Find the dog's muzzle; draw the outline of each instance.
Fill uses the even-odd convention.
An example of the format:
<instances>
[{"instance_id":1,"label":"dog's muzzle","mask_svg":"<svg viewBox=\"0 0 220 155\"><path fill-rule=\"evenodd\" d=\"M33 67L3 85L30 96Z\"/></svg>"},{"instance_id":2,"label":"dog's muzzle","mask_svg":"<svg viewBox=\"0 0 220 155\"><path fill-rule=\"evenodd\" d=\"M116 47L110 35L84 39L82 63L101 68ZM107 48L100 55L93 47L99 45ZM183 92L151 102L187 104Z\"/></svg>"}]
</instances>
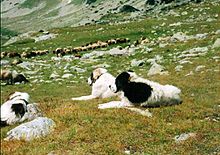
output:
<instances>
[{"instance_id":1,"label":"dog's muzzle","mask_svg":"<svg viewBox=\"0 0 220 155\"><path fill-rule=\"evenodd\" d=\"M92 86L93 82L90 77L89 79L88 77L88 80L87 81L90 86Z\"/></svg>"},{"instance_id":2,"label":"dog's muzzle","mask_svg":"<svg viewBox=\"0 0 220 155\"><path fill-rule=\"evenodd\" d=\"M117 93L117 89L116 85L109 85L110 90L115 93Z\"/></svg>"}]
</instances>

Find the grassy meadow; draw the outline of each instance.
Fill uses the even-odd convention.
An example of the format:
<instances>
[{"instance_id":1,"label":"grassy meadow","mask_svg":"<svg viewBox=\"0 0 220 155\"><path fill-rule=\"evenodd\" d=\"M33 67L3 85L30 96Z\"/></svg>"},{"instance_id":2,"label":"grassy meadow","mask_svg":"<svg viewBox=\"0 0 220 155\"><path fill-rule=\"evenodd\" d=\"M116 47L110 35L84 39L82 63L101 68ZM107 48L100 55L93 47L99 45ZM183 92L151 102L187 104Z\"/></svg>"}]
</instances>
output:
<instances>
[{"instance_id":1,"label":"grassy meadow","mask_svg":"<svg viewBox=\"0 0 220 155\"><path fill-rule=\"evenodd\" d=\"M75 60L68 63L72 66L76 66L85 69L87 72L79 73L73 72L74 77L60 82L43 83L33 83L30 79L30 84L6 85L1 85L1 103L3 103L9 93L16 91L23 91L29 93L33 101L37 102L45 117L53 119L56 123L55 130L48 136L27 142L23 141L4 141L7 132L17 126L18 124L12 126L1 128L1 154L10 155L14 154L17 155L29 154L38 155L52 153L60 155L102 155L109 154L116 155L125 154L125 150L130 150L131 154L143 155L166 154L186 155L191 154L195 155L220 154L220 71L220 60L212 59L215 57L220 57L220 48L211 48L214 42L220 35L215 33L220 27L220 7L207 2L197 5L186 5L180 8L173 10L180 13L187 11L187 15L181 15L176 17L169 15L165 12L157 18L147 17L141 21L133 21L128 23L113 25L90 25L72 28L70 27L51 29L49 32L59 34L55 39L35 43L31 41L19 42L6 46L1 46L1 51L15 51L22 52L26 49L30 50L40 50L47 49L51 51L59 47L75 47L99 40L104 41L113 38L131 38L131 43L121 44L120 46L125 47L143 36L156 43L148 46L148 47L154 49L150 52L144 52L140 49L130 56L110 56L106 55L94 60ZM153 114L152 118L145 117L124 109L109 109L101 110L97 108L99 104L120 99L116 97L105 99L96 99L85 101L72 101L70 98L90 94L91 90L86 81L94 67L104 63L109 65L108 71L115 76L125 70L132 69L139 75L145 78L164 84L171 84L177 86L182 90L181 97L183 101L182 105L148 109ZM147 63L141 66L131 67L131 60L135 59L140 60L154 58L156 54L163 57L163 64L170 75L157 75L148 77L147 74L151 65ZM176 53L191 49L197 47L208 47L209 49L206 55L190 59L191 63L184 64L183 70L179 72L174 71L180 59L173 59ZM158 38L172 35L178 32L184 32L188 35L192 35L208 33L206 39L194 39L183 42L168 43L166 47L159 47ZM43 80L48 80L52 70L63 75L63 70L57 67L51 59L52 53L45 56L41 56L23 61L30 61L34 60L43 61L52 66L38 72ZM179 143L175 142L174 137L183 133L192 133L196 133L196 136ZM200 72L195 72L196 67L204 64L205 68ZM177 26L168 26L181 21L182 24ZM114 45L101 50L107 50L119 45ZM189 22L187 20L193 16L195 21ZM67 62L61 61L60 65L65 66ZM23 70L12 65L11 69L16 69ZM195 8L204 9L201 11L194 11ZM212 22L206 19L216 17ZM187 76L192 70L194 74ZM81 55L91 51L81 52ZM40 35L40 31L34 35ZM4 58L11 61L14 59ZM198 20L203 17L204 19Z\"/></svg>"}]
</instances>

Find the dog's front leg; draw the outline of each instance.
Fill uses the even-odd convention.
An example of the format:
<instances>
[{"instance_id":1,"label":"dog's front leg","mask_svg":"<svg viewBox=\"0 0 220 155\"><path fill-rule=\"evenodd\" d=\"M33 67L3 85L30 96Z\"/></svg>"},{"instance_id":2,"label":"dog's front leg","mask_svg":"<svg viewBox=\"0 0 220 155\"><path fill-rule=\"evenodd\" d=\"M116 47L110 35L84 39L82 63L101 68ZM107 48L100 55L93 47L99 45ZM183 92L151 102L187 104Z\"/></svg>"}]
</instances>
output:
<instances>
[{"instance_id":1,"label":"dog's front leg","mask_svg":"<svg viewBox=\"0 0 220 155\"><path fill-rule=\"evenodd\" d=\"M70 99L73 100L78 101L83 100L88 100L98 98L96 96L92 95L87 95L89 96L84 96L73 98Z\"/></svg>"},{"instance_id":2,"label":"dog's front leg","mask_svg":"<svg viewBox=\"0 0 220 155\"><path fill-rule=\"evenodd\" d=\"M98 109L102 109L113 108L121 108L125 107L132 106L132 105L125 103L121 101L112 101L107 103L101 104L98 105Z\"/></svg>"}]
</instances>

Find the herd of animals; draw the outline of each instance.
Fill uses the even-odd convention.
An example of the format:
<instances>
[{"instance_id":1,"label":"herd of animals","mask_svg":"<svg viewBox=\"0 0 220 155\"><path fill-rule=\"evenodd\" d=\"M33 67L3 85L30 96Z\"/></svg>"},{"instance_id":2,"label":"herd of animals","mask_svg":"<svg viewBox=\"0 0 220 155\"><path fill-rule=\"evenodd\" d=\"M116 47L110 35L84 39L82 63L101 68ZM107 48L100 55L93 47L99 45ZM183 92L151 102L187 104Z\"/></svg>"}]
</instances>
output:
<instances>
[{"instance_id":1,"label":"herd of animals","mask_svg":"<svg viewBox=\"0 0 220 155\"><path fill-rule=\"evenodd\" d=\"M78 52L92 50L99 48L104 48L111 45L116 44L118 44L130 42L130 39L128 38L118 38L114 39L110 39L106 41L101 41L91 42L81 46L72 48L58 48L52 51L52 53L59 57L69 54L76 54L76 57ZM14 51L8 52L2 51L1 54L1 58L6 58L4 57L12 58L16 57L23 58L29 58L37 56L45 55L50 53L49 50L37 50L39 51L23 52L22 53L16 52L12 52Z\"/></svg>"},{"instance_id":2,"label":"herd of animals","mask_svg":"<svg viewBox=\"0 0 220 155\"><path fill-rule=\"evenodd\" d=\"M88 100L96 98L106 98L114 96L117 96L121 99L118 101L112 101L107 103L99 104L98 107L99 109L114 108L125 108L132 107L141 109L141 108L153 108L163 106L173 105L177 105L182 103L180 96L181 90L175 86L171 85L162 85L158 83L139 77L135 72L131 71L125 71L121 73L115 77L111 74L104 68L95 68L88 79L88 83L92 88L91 94L86 96L74 97L70 99L76 102L80 100ZM1 126L12 125L16 123L19 123L27 119L26 117L24 120L24 116L27 117L26 113L28 113L28 106L30 101L30 97L28 93L24 92L16 92L9 95L8 99L1 105ZM130 109L133 111L135 109Z\"/></svg>"}]
</instances>

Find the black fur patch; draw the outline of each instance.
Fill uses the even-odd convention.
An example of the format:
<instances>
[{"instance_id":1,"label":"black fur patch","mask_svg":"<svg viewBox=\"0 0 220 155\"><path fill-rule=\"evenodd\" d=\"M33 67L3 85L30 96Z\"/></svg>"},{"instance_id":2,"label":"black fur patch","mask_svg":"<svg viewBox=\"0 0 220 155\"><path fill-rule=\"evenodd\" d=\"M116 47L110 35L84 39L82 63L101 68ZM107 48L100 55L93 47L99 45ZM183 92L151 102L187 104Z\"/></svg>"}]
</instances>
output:
<instances>
[{"instance_id":1,"label":"black fur patch","mask_svg":"<svg viewBox=\"0 0 220 155\"><path fill-rule=\"evenodd\" d=\"M4 127L8 125L7 124L6 121L1 121L0 127Z\"/></svg>"},{"instance_id":2,"label":"black fur patch","mask_svg":"<svg viewBox=\"0 0 220 155\"><path fill-rule=\"evenodd\" d=\"M91 87L94 82L95 84L95 79L93 77L93 71L90 76L91 81L92 81L90 85Z\"/></svg>"},{"instance_id":3,"label":"black fur patch","mask_svg":"<svg viewBox=\"0 0 220 155\"><path fill-rule=\"evenodd\" d=\"M139 104L144 102L148 100L148 99L151 95L151 93L153 89L148 85L144 83L138 82L133 82L129 81L130 75L126 72L124 72L117 76L116 81L117 93L118 91L122 91L124 92L124 96L128 98L128 100L134 104L135 105L139 105Z\"/></svg>"},{"instance_id":4,"label":"black fur patch","mask_svg":"<svg viewBox=\"0 0 220 155\"><path fill-rule=\"evenodd\" d=\"M22 83L20 82L28 83L29 81L25 78L23 74L18 74L13 80L14 83L18 82Z\"/></svg>"},{"instance_id":5,"label":"black fur patch","mask_svg":"<svg viewBox=\"0 0 220 155\"><path fill-rule=\"evenodd\" d=\"M12 111L14 111L16 115L20 115L22 118L23 116L24 115L26 111L23 104L19 103L17 104L13 104L11 107Z\"/></svg>"}]
</instances>

